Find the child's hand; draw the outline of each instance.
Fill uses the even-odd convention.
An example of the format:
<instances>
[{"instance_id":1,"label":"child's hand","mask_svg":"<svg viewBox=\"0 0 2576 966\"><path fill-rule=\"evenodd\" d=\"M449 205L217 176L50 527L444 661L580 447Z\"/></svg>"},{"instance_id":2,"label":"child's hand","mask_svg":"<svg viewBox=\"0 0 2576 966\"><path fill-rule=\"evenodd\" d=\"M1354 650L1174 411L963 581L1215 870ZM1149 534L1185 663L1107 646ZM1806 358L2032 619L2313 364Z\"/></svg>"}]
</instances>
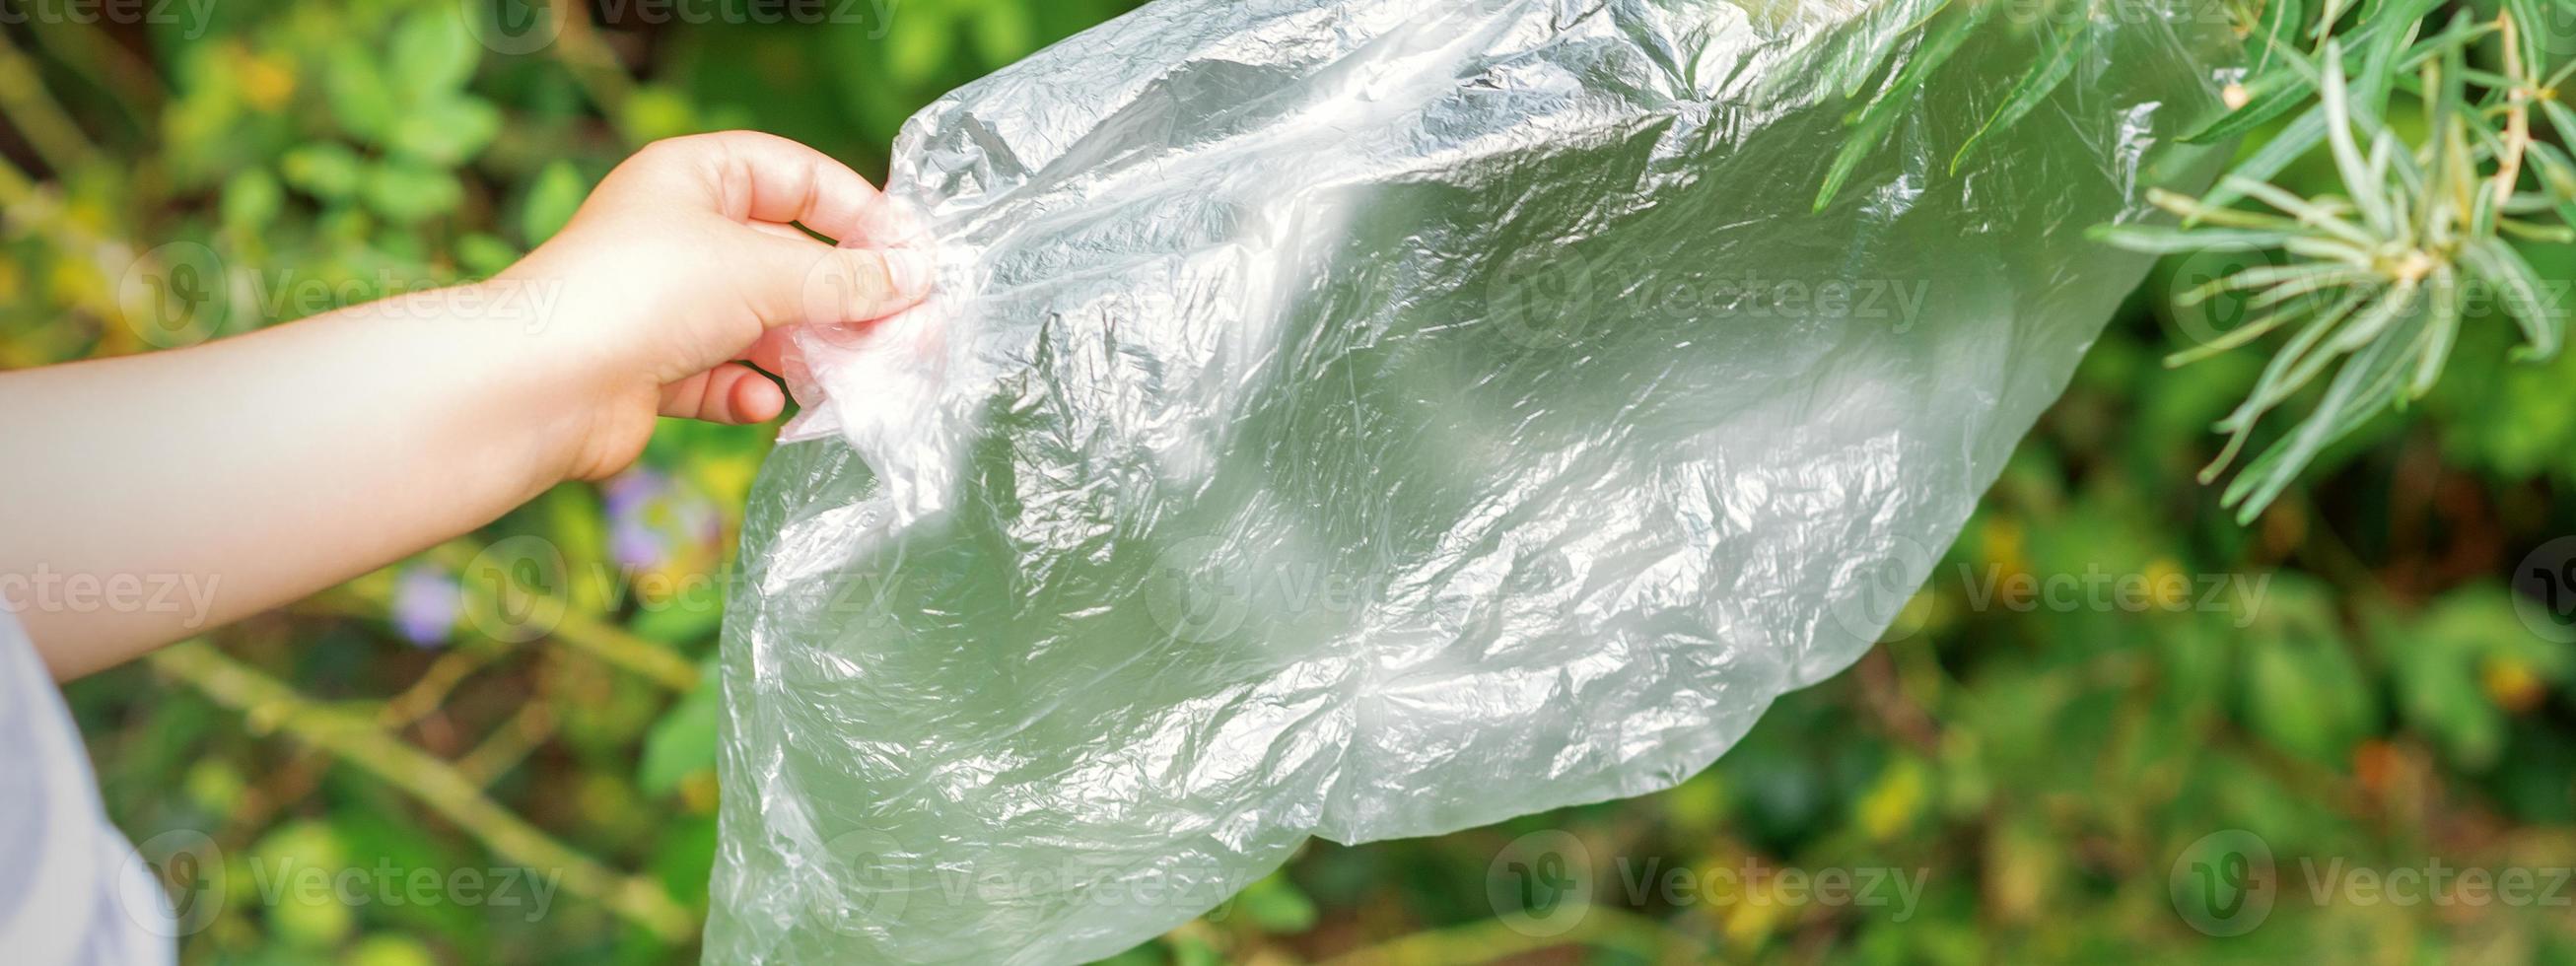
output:
<instances>
[{"instance_id":1,"label":"child's hand","mask_svg":"<svg viewBox=\"0 0 2576 966\"><path fill-rule=\"evenodd\" d=\"M567 478L602 478L628 466L641 451L659 414L733 422L767 421L784 408L780 389L737 359L778 365L776 331L790 323L860 323L911 307L930 286L928 258L895 248L901 223L878 192L849 169L793 141L735 132L650 145L610 174L564 230L497 279L350 307L185 349L0 374L0 412L21 416L0 437L0 605L15 610L57 675L70 677L127 659L144 647L291 601L485 524ZM54 579L178 581L192 589L188 606L96 607L10 587ZM845 244L837 249L800 232L791 221Z\"/></svg>"},{"instance_id":2,"label":"child's hand","mask_svg":"<svg viewBox=\"0 0 2576 966\"><path fill-rule=\"evenodd\" d=\"M619 472L641 453L657 414L732 423L762 422L779 416L786 401L780 387L739 360L779 371L777 329L795 323L861 323L900 311L920 301L931 285L931 263L926 254L898 247L906 230L886 199L857 173L815 150L785 139L748 131L657 141L612 170L561 232L490 284L522 287L533 312L537 357L564 389L566 411L581 414L565 423L563 475L592 480ZM795 228L791 221L841 242L837 249Z\"/></svg>"}]
</instances>

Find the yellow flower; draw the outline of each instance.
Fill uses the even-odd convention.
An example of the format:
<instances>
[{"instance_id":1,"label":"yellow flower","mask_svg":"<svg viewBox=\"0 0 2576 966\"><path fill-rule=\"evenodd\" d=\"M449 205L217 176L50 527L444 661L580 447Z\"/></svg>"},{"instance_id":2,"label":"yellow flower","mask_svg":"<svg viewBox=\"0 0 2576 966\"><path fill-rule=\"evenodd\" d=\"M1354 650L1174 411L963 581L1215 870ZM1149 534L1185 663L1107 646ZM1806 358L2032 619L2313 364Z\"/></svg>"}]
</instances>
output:
<instances>
[{"instance_id":1,"label":"yellow flower","mask_svg":"<svg viewBox=\"0 0 2576 966\"><path fill-rule=\"evenodd\" d=\"M1799 912L1777 886L1777 871L1746 861L1733 867L1711 869L1704 867L1703 881L1708 892L1704 898L1715 915L1726 938L1740 949L1749 950L1757 948Z\"/></svg>"},{"instance_id":2,"label":"yellow flower","mask_svg":"<svg viewBox=\"0 0 2576 966\"><path fill-rule=\"evenodd\" d=\"M2024 546L2024 530L2017 521L2001 516L1992 516L1983 521L1980 532L1980 549L1988 562L2007 566L2007 569L2019 570Z\"/></svg>"},{"instance_id":3,"label":"yellow flower","mask_svg":"<svg viewBox=\"0 0 2576 966\"><path fill-rule=\"evenodd\" d=\"M700 770L689 775L680 782L679 789L683 805L690 813L702 815L714 813L719 802L719 786L715 773L709 770Z\"/></svg>"},{"instance_id":4,"label":"yellow flower","mask_svg":"<svg viewBox=\"0 0 2576 966\"><path fill-rule=\"evenodd\" d=\"M294 73L274 57L245 54L236 63L237 76L244 99L253 108L263 111L275 111L285 106L294 93L296 82Z\"/></svg>"},{"instance_id":5,"label":"yellow flower","mask_svg":"<svg viewBox=\"0 0 2576 966\"><path fill-rule=\"evenodd\" d=\"M2150 610L2175 611L2184 609L2191 603L2191 579L2181 569L2176 561L2169 557L2158 557L2145 569L2146 590L2149 596Z\"/></svg>"},{"instance_id":6,"label":"yellow flower","mask_svg":"<svg viewBox=\"0 0 2576 966\"><path fill-rule=\"evenodd\" d=\"M1862 830L1872 839L1882 841L1891 839L1908 829L1927 797L1928 785L1924 770L1914 758L1900 758L1891 762L1871 789L1856 804L1856 819Z\"/></svg>"},{"instance_id":7,"label":"yellow flower","mask_svg":"<svg viewBox=\"0 0 2576 966\"><path fill-rule=\"evenodd\" d=\"M2546 686L2527 664L2508 656L2490 656L2482 662L2481 677L2485 690L2498 706L2510 712L2518 714L2532 709L2546 698Z\"/></svg>"}]
</instances>

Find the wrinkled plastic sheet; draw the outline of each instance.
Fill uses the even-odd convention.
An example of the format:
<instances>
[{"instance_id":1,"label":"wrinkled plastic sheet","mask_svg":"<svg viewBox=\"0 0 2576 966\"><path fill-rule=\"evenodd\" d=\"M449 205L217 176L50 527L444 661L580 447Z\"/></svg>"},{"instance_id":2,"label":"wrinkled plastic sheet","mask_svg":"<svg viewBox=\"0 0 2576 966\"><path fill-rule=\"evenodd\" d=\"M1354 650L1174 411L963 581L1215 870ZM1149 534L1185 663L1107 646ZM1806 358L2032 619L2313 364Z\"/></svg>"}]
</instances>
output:
<instances>
[{"instance_id":1,"label":"wrinkled plastic sheet","mask_svg":"<svg viewBox=\"0 0 2576 966\"><path fill-rule=\"evenodd\" d=\"M1907 64L1922 3L1162 0L946 96L911 120L898 143L888 191L913 206L942 266L939 296L867 331L805 331L789 380L806 407L757 484L723 650L722 827L705 956L715 962L1065 963L1111 955L1188 920L1279 865L1310 835L1348 843L1429 834L1675 785L1735 743L1775 696L1846 667L1880 634L2145 265L2081 235L2096 222L2144 218L2146 185L2207 179L2207 158L2165 142L2209 106L2225 31L2200 14L2124 2L2092 24L2102 41L2057 95L1952 172L1948 162L2036 54L2003 17L1944 68L1830 207L1809 211L1853 102L1821 88L1872 48Z\"/></svg>"}]
</instances>

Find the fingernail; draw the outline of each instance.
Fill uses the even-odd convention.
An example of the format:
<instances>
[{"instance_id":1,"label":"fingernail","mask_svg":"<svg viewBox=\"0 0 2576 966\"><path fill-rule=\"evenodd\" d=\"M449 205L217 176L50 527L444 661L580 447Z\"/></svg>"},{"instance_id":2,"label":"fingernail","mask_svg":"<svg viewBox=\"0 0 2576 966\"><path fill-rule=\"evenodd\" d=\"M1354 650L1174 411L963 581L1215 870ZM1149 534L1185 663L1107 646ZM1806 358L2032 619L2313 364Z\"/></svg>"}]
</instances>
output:
<instances>
[{"instance_id":1,"label":"fingernail","mask_svg":"<svg viewBox=\"0 0 2576 966\"><path fill-rule=\"evenodd\" d=\"M883 255L890 281L899 296L917 298L929 294L935 279L935 262L927 253L912 249L897 248L884 250Z\"/></svg>"}]
</instances>

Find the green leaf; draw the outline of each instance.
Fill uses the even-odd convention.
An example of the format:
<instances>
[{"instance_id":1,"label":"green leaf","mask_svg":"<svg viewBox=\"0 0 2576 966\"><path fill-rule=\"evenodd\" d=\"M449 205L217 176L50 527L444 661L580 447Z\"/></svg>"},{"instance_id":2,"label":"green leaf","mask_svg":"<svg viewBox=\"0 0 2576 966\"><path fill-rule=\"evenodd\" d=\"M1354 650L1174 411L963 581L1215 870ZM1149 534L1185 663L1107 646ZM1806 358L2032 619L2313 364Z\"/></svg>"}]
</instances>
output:
<instances>
[{"instance_id":1,"label":"green leaf","mask_svg":"<svg viewBox=\"0 0 2576 966\"><path fill-rule=\"evenodd\" d=\"M2371 281L2376 277L2365 270L2346 265L2322 263L2300 263L2289 265L2273 265L2249 267L2195 287L2176 296L2175 303L2181 306L2195 305L2223 292L2259 288L2266 290L2254 301L2254 307L2266 307L2285 301L2291 297L2325 288Z\"/></svg>"},{"instance_id":2,"label":"green leaf","mask_svg":"<svg viewBox=\"0 0 2576 966\"><path fill-rule=\"evenodd\" d=\"M560 595L574 612L587 616L603 616L621 606L622 587L607 576L615 571L611 565L606 519L598 488L585 485L567 485L550 488L531 508L543 514L547 534L561 556L568 574L579 575L568 581L568 586Z\"/></svg>"},{"instance_id":3,"label":"green leaf","mask_svg":"<svg viewBox=\"0 0 2576 966\"><path fill-rule=\"evenodd\" d=\"M457 237L452 251L460 266L469 276L481 278L495 275L516 261L522 253L503 239L490 234L479 232L469 232Z\"/></svg>"},{"instance_id":4,"label":"green leaf","mask_svg":"<svg viewBox=\"0 0 2576 966\"><path fill-rule=\"evenodd\" d=\"M2551 22L2535 0L2503 0L2503 6L2516 22L2516 50L2524 70L2535 72L2547 63L2547 40Z\"/></svg>"},{"instance_id":5,"label":"green leaf","mask_svg":"<svg viewBox=\"0 0 2576 966\"><path fill-rule=\"evenodd\" d=\"M2420 30L2421 23L2410 23L2381 31L2361 39L2353 48L2362 54L2363 68L2348 92L2350 107L2357 123L2366 131L2377 133L2386 111L2386 104L2400 66L2401 57Z\"/></svg>"},{"instance_id":6,"label":"green leaf","mask_svg":"<svg viewBox=\"0 0 2576 966\"><path fill-rule=\"evenodd\" d=\"M2417 222L2432 226L2446 221L2455 193L2447 187L2463 174L2473 176L2471 164L2456 151L2457 135L2465 109L2464 44L2442 48L2437 69L2436 87L2427 94L2425 183L2447 186L2441 190L2424 190L2418 185Z\"/></svg>"},{"instance_id":7,"label":"green leaf","mask_svg":"<svg viewBox=\"0 0 2576 966\"><path fill-rule=\"evenodd\" d=\"M713 816L681 816L667 822L648 863L651 873L676 895L705 895L708 889L719 841L719 821Z\"/></svg>"},{"instance_id":8,"label":"green leaf","mask_svg":"<svg viewBox=\"0 0 2576 966\"><path fill-rule=\"evenodd\" d=\"M2546 360L2557 355L2564 321L2562 307L2554 304L2534 269L2510 244L2496 238L2483 238L2470 243L2461 250L2462 259L2475 274L2492 284L2503 294L2508 311L2520 324L2526 343L2521 352L2529 359Z\"/></svg>"},{"instance_id":9,"label":"green leaf","mask_svg":"<svg viewBox=\"0 0 2576 966\"><path fill-rule=\"evenodd\" d=\"M2342 638L2325 589L2285 576L2274 580L2260 619L2249 632L2241 710L2252 731L2276 747L2318 762L2338 765L2347 761L2352 746L2375 729L2380 712L2347 642Z\"/></svg>"},{"instance_id":10,"label":"green leaf","mask_svg":"<svg viewBox=\"0 0 2576 966\"><path fill-rule=\"evenodd\" d=\"M2527 150L2536 171L2548 193L2561 198L2576 198L2576 159L2572 159L2556 146L2544 141L2533 141Z\"/></svg>"},{"instance_id":11,"label":"green leaf","mask_svg":"<svg viewBox=\"0 0 2576 966\"><path fill-rule=\"evenodd\" d=\"M451 173L442 170L424 169L398 162L389 162L367 166L361 187L361 194L368 207L395 224L414 225L453 211L463 198L463 187Z\"/></svg>"},{"instance_id":12,"label":"green leaf","mask_svg":"<svg viewBox=\"0 0 2576 966\"><path fill-rule=\"evenodd\" d=\"M997 67L1007 65L1025 56L1036 48L1035 27L1028 8L1015 0L987 2L969 19L970 37L979 59L985 64Z\"/></svg>"},{"instance_id":13,"label":"green leaf","mask_svg":"<svg viewBox=\"0 0 2576 966\"><path fill-rule=\"evenodd\" d=\"M2482 692L2475 676L2475 668L2454 655L2445 655L2443 660L2414 660L2400 678L2402 708L2410 724L2435 742L2447 758L2476 770L2492 764L2503 743L2504 717Z\"/></svg>"},{"instance_id":14,"label":"green leaf","mask_svg":"<svg viewBox=\"0 0 2576 966\"><path fill-rule=\"evenodd\" d=\"M253 167L243 170L228 180L223 191L221 206L221 218L225 225L238 230L257 231L269 225L282 209L284 200L283 189L276 178L264 168Z\"/></svg>"},{"instance_id":15,"label":"green leaf","mask_svg":"<svg viewBox=\"0 0 2576 966\"><path fill-rule=\"evenodd\" d=\"M2267 362L2250 394L2216 427L2231 434L2229 445L2203 474L2204 482L2224 467L2263 415L2313 377L2323 359L2310 359L2310 351L2344 320L2368 301L2371 294L2368 289L2354 289L2328 308L2312 317L2302 330Z\"/></svg>"},{"instance_id":16,"label":"green leaf","mask_svg":"<svg viewBox=\"0 0 2576 966\"><path fill-rule=\"evenodd\" d=\"M2327 142L2347 190L2366 224L2381 235L2394 235L2390 212L2381 189L2383 180L2373 176L2352 136L2354 124L2352 95L2356 86L2346 82L2338 41L2328 40L2325 51L2321 99L2327 119Z\"/></svg>"},{"instance_id":17,"label":"green leaf","mask_svg":"<svg viewBox=\"0 0 2576 966\"><path fill-rule=\"evenodd\" d=\"M532 248L549 238L567 224L586 196L590 185L570 160L557 159L546 166L538 175L521 210L519 225L523 240Z\"/></svg>"},{"instance_id":18,"label":"green leaf","mask_svg":"<svg viewBox=\"0 0 2576 966\"><path fill-rule=\"evenodd\" d=\"M483 52L462 19L472 7L462 4L432 4L405 17L394 32L390 62L391 80L403 95L417 103L438 98L461 89L470 80Z\"/></svg>"},{"instance_id":19,"label":"green leaf","mask_svg":"<svg viewBox=\"0 0 2576 966\"><path fill-rule=\"evenodd\" d=\"M629 96L620 113L619 128L632 140L640 142L693 133L698 129L697 112L687 97L672 88L655 84L641 84Z\"/></svg>"},{"instance_id":20,"label":"green leaf","mask_svg":"<svg viewBox=\"0 0 2576 966\"><path fill-rule=\"evenodd\" d=\"M300 145L289 150L280 163L287 184L317 198L327 201L341 201L349 198L357 191L361 180L363 163L356 153L338 142L322 141Z\"/></svg>"},{"instance_id":21,"label":"green leaf","mask_svg":"<svg viewBox=\"0 0 2576 966\"><path fill-rule=\"evenodd\" d=\"M2199 346L2171 354L2163 361L2167 367L2178 368L2215 356L2246 344L2276 329L2283 324L2308 313L2308 307L2302 304L2285 307L2237 327Z\"/></svg>"},{"instance_id":22,"label":"green leaf","mask_svg":"<svg viewBox=\"0 0 2576 966\"><path fill-rule=\"evenodd\" d=\"M1890 85L1858 113L1819 190L1812 208L1820 211L1827 206L1863 160L1883 145L1887 133L1904 112L1912 106L1932 73L1945 64L1978 28L2003 5L1995 3L1972 3L1961 14L1936 20L1914 55Z\"/></svg>"},{"instance_id":23,"label":"green leaf","mask_svg":"<svg viewBox=\"0 0 2576 966\"><path fill-rule=\"evenodd\" d=\"M2563 681L2569 669L2566 650L2535 636L2520 622L2509 592L2492 584L2478 584L2451 591L2427 606L2411 624L2379 634L2381 649L2398 672L2391 676L2401 710L2411 727L2429 737L2447 758L2471 770L2493 767L2503 752L2506 717L2482 685L2481 674L2488 662L2509 662L2541 680Z\"/></svg>"},{"instance_id":24,"label":"green leaf","mask_svg":"<svg viewBox=\"0 0 2576 966\"><path fill-rule=\"evenodd\" d=\"M721 625L723 612L721 607L685 599L646 605L630 623L630 628L637 636L677 647L687 646L711 638Z\"/></svg>"},{"instance_id":25,"label":"green leaf","mask_svg":"<svg viewBox=\"0 0 2576 966\"><path fill-rule=\"evenodd\" d=\"M2352 28L2341 35L2348 49L2359 50L2383 41L2385 34L2405 32L2416 28L2422 20L2443 4L2446 0L2390 0L2383 4L2374 4L2372 9L2356 20Z\"/></svg>"},{"instance_id":26,"label":"green leaf","mask_svg":"<svg viewBox=\"0 0 2576 966\"><path fill-rule=\"evenodd\" d=\"M2266 48L2278 61L2242 83L2248 99L2245 104L2215 118L2180 139L2186 143L2200 144L2215 143L2248 133L2295 108L2317 92L2326 61L2339 62L2340 55L2323 55L2315 60L2286 44ZM2440 4L2441 0L2394 0L2385 11L2369 15L2329 44L2345 51L2368 51L2402 37ZM2422 59L2419 55L2389 64L2388 71L2401 71ZM2366 94L2359 100L2375 118L2377 99Z\"/></svg>"},{"instance_id":27,"label":"green leaf","mask_svg":"<svg viewBox=\"0 0 2576 966\"><path fill-rule=\"evenodd\" d=\"M2339 439L2388 408L2397 398L2415 334L2423 316L2408 312L2416 292L2401 287L2382 296L2378 305L2353 317L2354 328L2378 328L2382 316L2407 319L2351 357L2338 372L2313 413L2241 473L2224 492L2221 502L2237 506L2239 523L2250 523L2298 476L2325 446Z\"/></svg>"},{"instance_id":28,"label":"green leaf","mask_svg":"<svg viewBox=\"0 0 2576 966\"><path fill-rule=\"evenodd\" d=\"M1876 7L1856 28L1858 37L1866 39L1864 43L1849 45L1836 49L1837 56L1822 68L1823 87L1840 91L1844 98L1857 97L1868 80L1901 42L1924 28L1929 21L1948 7L1950 0L1900 0Z\"/></svg>"},{"instance_id":29,"label":"green leaf","mask_svg":"<svg viewBox=\"0 0 2576 966\"><path fill-rule=\"evenodd\" d=\"M2538 102L2543 113L2560 136L2563 142L2576 138L2576 111L2553 99L2543 99Z\"/></svg>"},{"instance_id":30,"label":"green leaf","mask_svg":"<svg viewBox=\"0 0 2576 966\"><path fill-rule=\"evenodd\" d=\"M2133 251L2155 254L2175 254L2211 251L2247 251L2277 248L2300 236L2292 231L2233 228L2201 228L2191 229L2162 226L2123 224L2096 225L2086 233L2091 239Z\"/></svg>"},{"instance_id":31,"label":"green leaf","mask_svg":"<svg viewBox=\"0 0 2576 966\"><path fill-rule=\"evenodd\" d=\"M2248 39L2247 46L2254 56L2253 69L2259 71L2271 64L2276 48L2282 48L2295 42L2300 35L2304 19L2304 9L2300 0L2271 0L2264 4L2253 36Z\"/></svg>"},{"instance_id":32,"label":"green leaf","mask_svg":"<svg viewBox=\"0 0 2576 966\"><path fill-rule=\"evenodd\" d=\"M2329 233L2364 250L2378 247L2380 239L2342 219L2341 199L2329 197L2321 201L2307 199L2267 183L2249 181L2232 177L2224 180L2222 184L2299 219L2301 223Z\"/></svg>"},{"instance_id":33,"label":"green leaf","mask_svg":"<svg viewBox=\"0 0 2576 966\"><path fill-rule=\"evenodd\" d=\"M716 763L721 677L712 666L702 669L699 686L674 704L647 732L638 769L637 785L648 794L665 795L673 792L688 775L713 768Z\"/></svg>"},{"instance_id":34,"label":"green leaf","mask_svg":"<svg viewBox=\"0 0 2576 966\"><path fill-rule=\"evenodd\" d=\"M956 31L950 8L942 6L906 10L905 15L890 19L885 40L885 68L891 79L903 87L924 86L951 63Z\"/></svg>"},{"instance_id":35,"label":"green leaf","mask_svg":"<svg viewBox=\"0 0 2576 966\"><path fill-rule=\"evenodd\" d=\"M1284 872L1276 872L1247 886L1235 899L1238 906L1255 925L1272 934L1293 935L1305 932L1315 924L1318 915L1314 903L1287 878Z\"/></svg>"},{"instance_id":36,"label":"green leaf","mask_svg":"<svg viewBox=\"0 0 2576 966\"><path fill-rule=\"evenodd\" d=\"M391 133L391 152L436 167L454 167L474 157L490 144L501 128L500 111L487 102L467 96L453 96L426 103L402 115Z\"/></svg>"},{"instance_id":37,"label":"green leaf","mask_svg":"<svg viewBox=\"0 0 2576 966\"><path fill-rule=\"evenodd\" d=\"M2244 104L2214 118L2197 129L2182 136L2179 140L2188 144L2211 144L2223 142L2251 132L2267 122L2303 104L2315 92L2315 81L2309 77L2285 67L2277 67L2242 83L2248 99Z\"/></svg>"},{"instance_id":38,"label":"green leaf","mask_svg":"<svg viewBox=\"0 0 2576 966\"><path fill-rule=\"evenodd\" d=\"M1999 107L1954 155L1948 170L1955 174L1971 152L1991 134L1999 133L2018 121L2041 103L2062 84L2078 63L2091 53L2096 43L2096 36L2090 19L2078 18L2074 23L2059 25L2053 31L2037 65L2016 84Z\"/></svg>"},{"instance_id":39,"label":"green leaf","mask_svg":"<svg viewBox=\"0 0 2576 966\"><path fill-rule=\"evenodd\" d=\"M312 957L312 953L337 947L355 930L354 907L325 895L290 892L284 900L272 903L262 910L263 926L272 935ZM346 845L328 820L307 818L294 820L277 827L258 840L251 860L261 867L273 869L317 868L331 871L352 867Z\"/></svg>"},{"instance_id":40,"label":"green leaf","mask_svg":"<svg viewBox=\"0 0 2576 966\"><path fill-rule=\"evenodd\" d=\"M325 80L326 100L335 119L342 129L368 143L381 143L388 137L401 113L395 96L373 60L364 52L353 46L343 45L333 48L329 56L331 68Z\"/></svg>"},{"instance_id":41,"label":"green leaf","mask_svg":"<svg viewBox=\"0 0 2576 966\"><path fill-rule=\"evenodd\" d=\"M2426 324L2425 344L2416 361L2416 370L2407 387L2408 398L2419 398L2428 393L2438 379L2455 342L2461 314L2461 306L2456 273L2448 264L2437 268L2430 277L2428 292L2428 307L2431 314Z\"/></svg>"}]
</instances>

